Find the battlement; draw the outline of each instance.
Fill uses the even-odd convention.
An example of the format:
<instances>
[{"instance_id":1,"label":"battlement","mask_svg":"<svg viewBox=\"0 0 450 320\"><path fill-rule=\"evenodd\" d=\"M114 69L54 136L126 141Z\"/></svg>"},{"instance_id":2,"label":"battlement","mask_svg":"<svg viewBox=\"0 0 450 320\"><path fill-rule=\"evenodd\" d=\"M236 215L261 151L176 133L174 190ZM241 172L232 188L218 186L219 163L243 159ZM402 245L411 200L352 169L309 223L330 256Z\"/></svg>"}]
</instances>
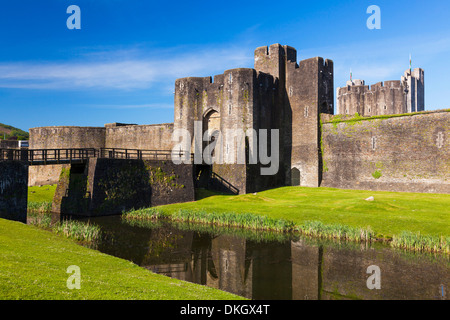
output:
<instances>
[{"instance_id":1,"label":"battlement","mask_svg":"<svg viewBox=\"0 0 450 320\"><path fill-rule=\"evenodd\" d=\"M391 80L389 81L379 82L370 86L370 91L374 92L376 91L390 89L402 89L402 82L398 80Z\"/></svg>"},{"instance_id":2,"label":"battlement","mask_svg":"<svg viewBox=\"0 0 450 320\"><path fill-rule=\"evenodd\" d=\"M255 49L255 60L260 59L258 58L264 57L268 58L272 57L272 58L281 56L285 57L287 61L291 61L295 62L297 57L297 50L294 48L290 46L286 45L281 45L277 43L278 44L273 44L268 47L269 46L262 46Z\"/></svg>"}]
</instances>

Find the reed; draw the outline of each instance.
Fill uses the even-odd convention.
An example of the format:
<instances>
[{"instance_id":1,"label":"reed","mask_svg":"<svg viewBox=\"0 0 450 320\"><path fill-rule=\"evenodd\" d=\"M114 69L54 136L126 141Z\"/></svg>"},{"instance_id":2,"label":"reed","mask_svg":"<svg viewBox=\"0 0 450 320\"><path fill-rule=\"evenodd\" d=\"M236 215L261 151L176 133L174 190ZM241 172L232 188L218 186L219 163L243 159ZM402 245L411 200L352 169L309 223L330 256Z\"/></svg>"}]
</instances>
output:
<instances>
[{"instance_id":1,"label":"reed","mask_svg":"<svg viewBox=\"0 0 450 320\"><path fill-rule=\"evenodd\" d=\"M294 227L294 223L281 219L276 219L249 213L219 212L209 212L202 210L182 210L182 209L170 214L163 211L157 208L144 209L134 210L124 213L125 219L135 219L139 220L156 219L167 219L172 221L190 223L212 224L216 226L244 228L256 230L263 230L281 232L287 232L292 231Z\"/></svg>"},{"instance_id":2,"label":"reed","mask_svg":"<svg viewBox=\"0 0 450 320\"><path fill-rule=\"evenodd\" d=\"M127 220L139 220L143 221L163 219L175 222L179 222L192 224L197 223L221 227L230 227L286 233L296 233L321 239L352 241L352 242L367 243L379 241L375 233L370 226L366 227L355 227L339 224L326 224L320 221L308 221L297 224L293 222L281 219L277 219L255 214L230 212L218 212L212 211L179 209L178 211L166 212L161 208L154 207L130 211L123 214L123 218ZM446 253L450 253L450 237L439 236L426 236L405 231L393 236L392 240L380 239L388 242L392 247L405 249L416 251Z\"/></svg>"},{"instance_id":3,"label":"reed","mask_svg":"<svg viewBox=\"0 0 450 320\"><path fill-rule=\"evenodd\" d=\"M30 213L50 213L51 211L52 205L52 201L29 201L27 204L27 211Z\"/></svg>"},{"instance_id":4,"label":"reed","mask_svg":"<svg viewBox=\"0 0 450 320\"><path fill-rule=\"evenodd\" d=\"M75 220L67 220L57 223L52 229L58 234L62 234L67 237L73 239L77 241L89 242L93 242L99 240L101 236L101 228L96 225Z\"/></svg>"},{"instance_id":5,"label":"reed","mask_svg":"<svg viewBox=\"0 0 450 320\"><path fill-rule=\"evenodd\" d=\"M450 254L450 237L438 236L421 235L420 233L415 233L403 231L398 235L394 235L391 242L391 246L396 248L405 249L422 252L426 251L433 252Z\"/></svg>"},{"instance_id":6,"label":"reed","mask_svg":"<svg viewBox=\"0 0 450 320\"><path fill-rule=\"evenodd\" d=\"M47 213L48 212L32 211L28 211L27 218L27 224L34 225L41 228L50 228L52 224L52 219L51 214Z\"/></svg>"},{"instance_id":7,"label":"reed","mask_svg":"<svg viewBox=\"0 0 450 320\"><path fill-rule=\"evenodd\" d=\"M336 239L352 241L363 242L368 242L376 240L375 234L370 227L360 228L352 227L344 225L338 224L325 224L319 221L306 221L296 227L296 230L305 235L312 236L319 238L330 239Z\"/></svg>"}]
</instances>

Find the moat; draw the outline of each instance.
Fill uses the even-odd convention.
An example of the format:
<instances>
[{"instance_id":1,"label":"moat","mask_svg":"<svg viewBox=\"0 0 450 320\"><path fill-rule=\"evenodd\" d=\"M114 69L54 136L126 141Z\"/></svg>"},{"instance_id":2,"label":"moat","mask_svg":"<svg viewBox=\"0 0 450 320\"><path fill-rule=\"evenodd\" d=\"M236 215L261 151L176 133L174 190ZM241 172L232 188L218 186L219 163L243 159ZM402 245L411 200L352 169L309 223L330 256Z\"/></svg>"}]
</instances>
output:
<instances>
[{"instance_id":1,"label":"moat","mask_svg":"<svg viewBox=\"0 0 450 320\"><path fill-rule=\"evenodd\" d=\"M448 289L450 285L450 264L449 257L440 255L409 253L392 249L382 244L363 244L321 241L271 233L259 233L235 229L208 228L204 226L175 225L162 222L128 223L119 216L90 218L91 222L100 226L103 234L102 240L94 245L94 249L132 262L151 271L175 278L213 287L255 300L304 300L351 299L376 300L414 299L449 300ZM380 289L368 289L368 279L375 276L367 271L370 266L379 267Z\"/></svg>"}]
</instances>

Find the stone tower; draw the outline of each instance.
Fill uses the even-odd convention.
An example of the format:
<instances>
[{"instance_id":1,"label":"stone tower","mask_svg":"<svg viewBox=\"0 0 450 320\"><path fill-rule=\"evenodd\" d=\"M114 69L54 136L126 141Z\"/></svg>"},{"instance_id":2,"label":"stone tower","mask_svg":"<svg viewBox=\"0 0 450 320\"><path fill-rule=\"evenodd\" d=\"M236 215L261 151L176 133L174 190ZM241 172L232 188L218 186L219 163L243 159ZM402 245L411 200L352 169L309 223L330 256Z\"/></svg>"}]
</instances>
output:
<instances>
[{"instance_id":1,"label":"stone tower","mask_svg":"<svg viewBox=\"0 0 450 320\"><path fill-rule=\"evenodd\" d=\"M319 57L303 60L297 63L297 51L292 47L275 44L268 47L260 47L255 50L255 70L270 73L278 80L278 96L277 115L279 116L277 124L281 131L279 136L284 137L284 147L283 158L286 168L285 185L319 186L321 177L320 146L320 127L319 123L320 113L326 113L333 114L334 107L333 70L333 61Z\"/></svg>"},{"instance_id":2,"label":"stone tower","mask_svg":"<svg viewBox=\"0 0 450 320\"><path fill-rule=\"evenodd\" d=\"M243 68L227 70L222 74L214 76L214 82L211 77L199 78L194 77L177 79L175 85L175 115L174 130L185 129L189 131L192 138L191 143L186 145L186 149L194 150L195 142L193 137L196 129L194 123L203 123L200 135L211 129L222 132L221 148L215 156L222 155L224 160L235 153L236 139L223 134L230 129L255 130L259 142L261 131L268 131L269 154L274 141L269 137L272 129L278 130L279 137L278 162L279 167L276 174L269 176L261 175L261 169L265 165L250 163L248 152L244 163L223 162L212 164L212 170L242 193L247 193L285 185L299 185L317 187L320 183L321 176L320 149L320 113L333 113L333 61L317 57L297 62L297 51L292 47L275 44L268 47L260 47L255 50L255 62L254 69ZM250 141L246 138L246 151L247 153Z\"/></svg>"},{"instance_id":3,"label":"stone tower","mask_svg":"<svg viewBox=\"0 0 450 320\"><path fill-rule=\"evenodd\" d=\"M411 69L405 70L404 76L402 76L402 82L406 96L406 112L413 112L424 111L424 70L420 68L416 68L412 70Z\"/></svg>"}]
</instances>

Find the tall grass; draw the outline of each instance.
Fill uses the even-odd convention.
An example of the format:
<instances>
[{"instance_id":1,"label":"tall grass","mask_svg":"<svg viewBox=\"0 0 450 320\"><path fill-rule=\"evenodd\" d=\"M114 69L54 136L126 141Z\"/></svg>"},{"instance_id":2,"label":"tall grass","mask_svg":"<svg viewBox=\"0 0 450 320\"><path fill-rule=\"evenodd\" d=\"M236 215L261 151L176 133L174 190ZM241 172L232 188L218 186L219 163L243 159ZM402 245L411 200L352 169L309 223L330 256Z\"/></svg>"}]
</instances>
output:
<instances>
[{"instance_id":1,"label":"tall grass","mask_svg":"<svg viewBox=\"0 0 450 320\"><path fill-rule=\"evenodd\" d=\"M379 241L375 233L370 226L361 228L348 226L339 224L325 224L320 221L307 221L300 224L296 224L290 221L253 214L247 213L223 212L208 212L204 210L191 210L181 209L172 213L166 212L162 209L153 207L125 212L123 214L123 218L129 221L143 221L163 219L176 222L205 224L224 227L233 227L257 230L286 233L293 233L297 232L304 235L322 239L336 239L355 242L366 243ZM450 253L450 237L442 237L424 236L407 232L403 232L399 235L393 237L389 244L395 248L402 248L415 251L446 253Z\"/></svg>"},{"instance_id":2,"label":"tall grass","mask_svg":"<svg viewBox=\"0 0 450 320\"><path fill-rule=\"evenodd\" d=\"M51 228L52 224L52 219L51 214L50 214L46 212L32 211L28 211L27 216L27 224L34 225L41 228Z\"/></svg>"},{"instance_id":3,"label":"tall grass","mask_svg":"<svg viewBox=\"0 0 450 320\"><path fill-rule=\"evenodd\" d=\"M208 212L203 210L195 211L182 209L170 214L156 208L149 208L145 209L134 210L124 213L124 219L136 219L140 220L153 219L166 219L179 222L208 224L225 227L232 227L281 232L287 232L292 231L294 227L294 223L281 219L276 219L254 214L246 213L222 212Z\"/></svg>"},{"instance_id":4,"label":"tall grass","mask_svg":"<svg viewBox=\"0 0 450 320\"><path fill-rule=\"evenodd\" d=\"M67 220L58 223L53 227L54 231L58 234L62 234L67 237L78 241L93 242L100 239L101 235L101 228L96 225L75 220Z\"/></svg>"},{"instance_id":5,"label":"tall grass","mask_svg":"<svg viewBox=\"0 0 450 320\"><path fill-rule=\"evenodd\" d=\"M416 233L408 232L404 231L398 235L394 235L390 245L396 248L406 249L414 251L427 251L445 253L450 253L450 237L421 235L420 233Z\"/></svg>"},{"instance_id":6,"label":"tall grass","mask_svg":"<svg viewBox=\"0 0 450 320\"><path fill-rule=\"evenodd\" d=\"M307 221L302 224L297 226L296 230L303 234L320 238L331 239L337 239L353 241L365 242L369 242L375 239L375 235L370 227L362 228L358 228L337 224L325 224L319 221Z\"/></svg>"},{"instance_id":7,"label":"tall grass","mask_svg":"<svg viewBox=\"0 0 450 320\"><path fill-rule=\"evenodd\" d=\"M51 212L52 205L52 201L29 201L27 204L27 209L29 213L47 213Z\"/></svg>"}]
</instances>

